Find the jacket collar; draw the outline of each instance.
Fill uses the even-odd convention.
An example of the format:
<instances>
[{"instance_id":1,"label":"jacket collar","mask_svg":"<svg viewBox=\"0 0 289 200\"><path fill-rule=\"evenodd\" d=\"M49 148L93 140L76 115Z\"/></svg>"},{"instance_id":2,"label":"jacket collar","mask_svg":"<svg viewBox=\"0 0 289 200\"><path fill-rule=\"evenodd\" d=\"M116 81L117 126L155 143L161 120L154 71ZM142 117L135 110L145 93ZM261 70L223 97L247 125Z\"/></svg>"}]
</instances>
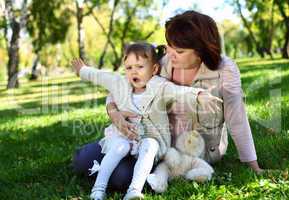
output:
<instances>
[{"instance_id":1,"label":"jacket collar","mask_svg":"<svg viewBox=\"0 0 289 200\"><path fill-rule=\"evenodd\" d=\"M198 71L192 83L194 83L200 80L205 80L218 78L220 76L219 71L220 70L214 70L216 71L211 70L203 63L201 63L200 69Z\"/></svg>"},{"instance_id":2,"label":"jacket collar","mask_svg":"<svg viewBox=\"0 0 289 200\"><path fill-rule=\"evenodd\" d=\"M148 82L146 86L146 88L143 94L143 97L141 101L139 110L143 113L145 113L148 109L149 106L153 100L157 95L163 95L159 93L159 91L161 88L161 87L166 80L166 79L159 76L153 76ZM133 89L132 87L129 83L129 88L131 95L133 91Z\"/></svg>"},{"instance_id":3,"label":"jacket collar","mask_svg":"<svg viewBox=\"0 0 289 200\"><path fill-rule=\"evenodd\" d=\"M142 108L141 106L143 112L145 112L147 111L149 106L153 100L157 95L163 95L159 92L161 88L161 87L166 80L166 79L159 76L153 76L147 84L146 89L144 95L144 97L141 103Z\"/></svg>"}]
</instances>

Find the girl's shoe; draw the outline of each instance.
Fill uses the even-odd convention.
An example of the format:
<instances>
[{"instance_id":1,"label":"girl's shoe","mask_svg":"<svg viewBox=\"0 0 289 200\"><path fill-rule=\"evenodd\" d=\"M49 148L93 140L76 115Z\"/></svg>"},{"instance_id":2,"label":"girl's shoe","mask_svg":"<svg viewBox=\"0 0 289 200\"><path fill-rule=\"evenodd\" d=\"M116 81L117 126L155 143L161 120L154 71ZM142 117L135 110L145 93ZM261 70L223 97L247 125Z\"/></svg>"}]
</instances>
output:
<instances>
[{"instance_id":1,"label":"girl's shoe","mask_svg":"<svg viewBox=\"0 0 289 200\"><path fill-rule=\"evenodd\" d=\"M131 190L127 191L126 195L124 196L123 200L140 200L144 199L144 196L140 191L136 190L132 189L134 190Z\"/></svg>"},{"instance_id":2,"label":"girl's shoe","mask_svg":"<svg viewBox=\"0 0 289 200\"><path fill-rule=\"evenodd\" d=\"M95 189L95 191L93 187L92 192L90 195L90 198L94 200L104 200L106 196L105 192Z\"/></svg>"}]
</instances>

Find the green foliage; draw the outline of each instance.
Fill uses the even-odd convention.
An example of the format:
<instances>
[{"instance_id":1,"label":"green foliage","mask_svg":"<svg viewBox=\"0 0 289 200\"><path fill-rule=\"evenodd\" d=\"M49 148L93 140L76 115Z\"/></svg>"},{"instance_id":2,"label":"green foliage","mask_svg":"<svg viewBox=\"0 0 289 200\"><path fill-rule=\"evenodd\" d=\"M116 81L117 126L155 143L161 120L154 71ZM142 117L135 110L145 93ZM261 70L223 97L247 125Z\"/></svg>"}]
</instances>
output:
<instances>
[{"instance_id":1,"label":"green foliage","mask_svg":"<svg viewBox=\"0 0 289 200\"><path fill-rule=\"evenodd\" d=\"M85 2L89 2L93 4L94 5L99 6L103 4L107 4L110 2L107 0L84 0Z\"/></svg>"},{"instance_id":2,"label":"green foliage","mask_svg":"<svg viewBox=\"0 0 289 200\"><path fill-rule=\"evenodd\" d=\"M6 77L6 71L5 67L1 67L0 70L0 83L1 85L5 83Z\"/></svg>"},{"instance_id":3,"label":"green foliage","mask_svg":"<svg viewBox=\"0 0 289 200\"><path fill-rule=\"evenodd\" d=\"M285 41L284 34L281 33L285 30L283 26L284 22L278 8L278 4L276 0L267 0L263 1L255 0L249 0L245 1L241 0L227 0L228 3L235 7L235 11L239 14L242 19L243 26L245 30L246 35L244 41L247 46L247 52L251 54L251 55L257 52L260 56L270 55L272 57L273 53L280 52L280 47L282 46L280 41ZM236 44L239 42L235 41L233 42Z\"/></svg>"},{"instance_id":4,"label":"green foliage","mask_svg":"<svg viewBox=\"0 0 289 200\"><path fill-rule=\"evenodd\" d=\"M246 55L248 51L249 52L252 51L252 47L250 46L251 42L245 42L248 40L248 36L246 31L244 29L240 29L240 25L229 20L224 20L219 27L219 29L222 34L222 35L224 42L224 46L226 54L227 55L234 58L241 57L242 55Z\"/></svg>"},{"instance_id":5,"label":"green foliage","mask_svg":"<svg viewBox=\"0 0 289 200\"><path fill-rule=\"evenodd\" d=\"M132 1L122 0L117 7L116 12L113 23L113 30L111 35L111 39L113 43L116 48L114 53L111 55L115 55L112 57L114 58L106 56L106 57L114 67L115 71L118 68L121 62L121 58L123 53L123 49L125 44L135 41L141 41L146 40L159 28L158 21L157 17L152 17L150 14L150 10L155 6L151 0L141 1L136 0ZM109 51L108 54L111 54Z\"/></svg>"},{"instance_id":6,"label":"green foliage","mask_svg":"<svg viewBox=\"0 0 289 200\"><path fill-rule=\"evenodd\" d=\"M36 52L40 51L45 45L49 43L54 44L64 41L69 27L71 23L70 19L71 13L67 9L63 9L63 5L65 4L65 1L59 0L51 1L33 0L30 8L30 12L29 19L27 25L27 29L32 39L33 47Z\"/></svg>"},{"instance_id":7,"label":"green foliage","mask_svg":"<svg viewBox=\"0 0 289 200\"><path fill-rule=\"evenodd\" d=\"M6 28L6 21L4 17L5 16L1 16L0 21L0 30L4 28L5 26Z\"/></svg>"}]
</instances>

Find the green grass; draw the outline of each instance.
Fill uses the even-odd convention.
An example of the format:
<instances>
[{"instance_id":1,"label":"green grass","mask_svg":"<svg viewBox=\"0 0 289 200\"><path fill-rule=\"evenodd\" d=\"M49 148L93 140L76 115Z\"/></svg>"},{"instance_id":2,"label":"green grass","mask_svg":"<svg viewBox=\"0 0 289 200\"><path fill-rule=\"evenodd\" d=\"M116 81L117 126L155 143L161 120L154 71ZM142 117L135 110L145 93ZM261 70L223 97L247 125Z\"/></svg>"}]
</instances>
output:
<instances>
[{"instance_id":1,"label":"green grass","mask_svg":"<svg viewBox=\"0 0 289 200\"><path fill-rule=\"evenodd\" d=\"M109 124L109 120L106 115L104 102L106 93L102 88L94 87L86 83L82 83L75 77L71 75L32 82L22 80L20 89L5 91L5 83L0 82L0 199L89 199L90 186L87 180L74 174L71 167L71 159L73 154L78 147L86 143L91 142L100 137L105 126ZM242 79L242 83L246 99L247 109L260 165L267 169L274 169L275 171L257 177L250 169L239 162L236 150L231 139L228 151L223 160L214 166L216 173L212 181L205 184L199 184L179 179L172 181L167 191L163 195L154 194L145 188L146 199L160 200L165 199L256 199L289 199L289 182L288 178L289 160L289 125L286 120L289 116L289 61L280 59L274 60L243 59L239 62ZM123 195L117 192L109 195L109 199L120 199Z\"/></svg>"}]
</instances>

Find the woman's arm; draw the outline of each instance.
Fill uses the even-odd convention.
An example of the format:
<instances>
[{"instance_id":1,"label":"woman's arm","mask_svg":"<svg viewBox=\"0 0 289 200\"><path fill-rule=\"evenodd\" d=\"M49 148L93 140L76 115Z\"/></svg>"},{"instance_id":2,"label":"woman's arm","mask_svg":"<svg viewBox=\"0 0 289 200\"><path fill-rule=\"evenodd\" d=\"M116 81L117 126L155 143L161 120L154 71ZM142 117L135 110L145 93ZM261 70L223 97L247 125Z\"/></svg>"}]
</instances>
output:
<instances>
[{"instance_id":1,"label":"woman's arm","mask_svg":"<svg viewBox=\"0 0 289 200\"><path fill-rule=\"evenodd\" d=\"M135 125L129 122L127 119L133 117L137 117L137 115L131 112L121 111L118 110L117 106L114 101L113 98L112 94L109 94L106 101L106 105L107 113L113 124L119 129L122 134L126 136L130 139L132 140L137 138L137 134Z\"/></svg>"},{"instance_id":2,"label":"woman's arm","mask_svg":"<svg viewBox=\"0 0 289 200\"><path fill-rule=\"evenodd\" d=\"M222 92L224 104L224 114L226 125L230 129L231 135L236 146L238 151L241 162L247 163L249 167L259 174L262 170L259 166L257 161L257 157L254 143L250 127L243 100L243 93L241 87L240 73L235 63L229 60L227 60L222 70L222 76L223 80L222 87Z\"/></svg>"}]
</instances>

